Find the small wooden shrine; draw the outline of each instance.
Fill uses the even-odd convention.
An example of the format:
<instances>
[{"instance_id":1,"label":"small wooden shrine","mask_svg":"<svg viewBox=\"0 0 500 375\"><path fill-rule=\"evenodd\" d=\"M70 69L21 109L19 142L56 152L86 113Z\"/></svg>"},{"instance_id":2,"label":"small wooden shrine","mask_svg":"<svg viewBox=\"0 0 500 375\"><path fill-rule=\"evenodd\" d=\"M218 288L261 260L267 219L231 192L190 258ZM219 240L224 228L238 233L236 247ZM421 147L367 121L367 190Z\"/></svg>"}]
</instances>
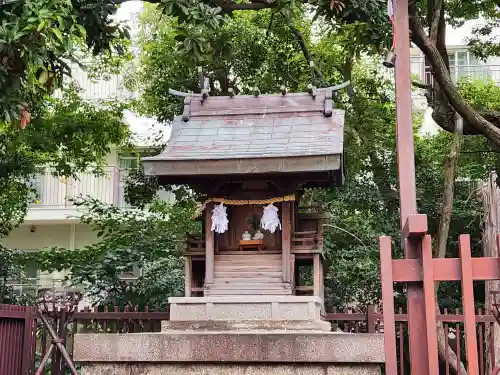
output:
<instances>
[{"instance_id":1,"label":"small wooden shrine","mask_svg":"<svg viewBox=\"0 0 500 375\"><path fill-rule=\"evenodd\" d=\"M322 242L324 214L298 205L305 188L340 186L343 181L343 132L344 112L333 108L332 91L311 91L307 93L247 96L210 97L193 94L186 95L183 116L174 118L170 142L160 155L143 159L146 173L156 175L162 184L186 184L203 196L199 216L203 223L202 236L189 235L186 248L185 283L186 297L231 296L265 296L308 295L323 298Z\"/></svg>"},{"instance_id":2,"label":"small wooden shrine","mask_svg":"<svg viewBox=\"0 0 500 375\"><path fill-rule=\"evenodd\" d=\"M324 215L299 203L305 189L341 185L343 180L343 111L333 109L332 90L306 93L259 96L209 97L205 95L186 94L183 116L174 119L170 142L160 155L143 159L147 173L157 175L163 184L185 184L200 193L200 219L204 227L201 235L190 235L185 253L185 297L169 297L169 321L162 321L162 332L122 334L75 334L75 358L81 362L85 374L96 375L107 373L123 375L136 371L146 374L177 373L189 375L260 374L354 374L380 375L380 365L384 360L383 335L375 333L356 334L332 332L331 324L324 319L322 241Z\"/></svg>"}]
</instances>

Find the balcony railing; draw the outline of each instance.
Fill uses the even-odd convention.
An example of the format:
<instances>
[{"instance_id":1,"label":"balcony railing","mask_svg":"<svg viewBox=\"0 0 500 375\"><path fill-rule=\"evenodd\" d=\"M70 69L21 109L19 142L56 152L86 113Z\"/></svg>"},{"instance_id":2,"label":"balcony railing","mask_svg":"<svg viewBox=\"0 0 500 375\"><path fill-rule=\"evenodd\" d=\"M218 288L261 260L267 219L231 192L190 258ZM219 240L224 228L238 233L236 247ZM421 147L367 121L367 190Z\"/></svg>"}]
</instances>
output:
<instances>
[{"instance_id":1,"label":"balcony railing","mask_svg":"<svg viewBox=\"0 0 500 375\"><path fill-rule=\"evenodd\" d=\"M465 77L469 77L473 79L487 80L491 79L500 84L500 65L484 64L486 65L456 65L450 67L450 75L453 81L456 82ZM411 73L419 77L419 78L422 83L433 84L434 80L429 66L425 66L423 58L417 57L410 60Z\"/></svg>"},{"instance_id":2,"label":"balcony railing","mask_svg":"<svg viewBox=\"0 0 500 375\"><path fill-rule=\"evenodd\" d=\"M66 178L53 176L49 171L38 175L33 182L34 186L37 191L37 196L30 208L69 208L73 207L72 199L82 196L90 196L99 200L104 203L111 204L118 206L124 206L123 191L120 169L116 167L105 167L102 175L96 175L92 173L79 173L76 178Z\"/></svg>"}]
</instances>

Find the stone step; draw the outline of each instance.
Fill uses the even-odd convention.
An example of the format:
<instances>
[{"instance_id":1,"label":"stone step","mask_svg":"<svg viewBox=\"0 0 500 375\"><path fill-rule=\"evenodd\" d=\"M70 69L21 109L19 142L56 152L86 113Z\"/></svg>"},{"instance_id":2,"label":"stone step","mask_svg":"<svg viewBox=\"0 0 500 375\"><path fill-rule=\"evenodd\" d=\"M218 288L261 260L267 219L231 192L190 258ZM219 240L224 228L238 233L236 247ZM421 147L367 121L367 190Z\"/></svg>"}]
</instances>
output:
<instances>
[{"instance_id":1,"label":"stone step","mask_svg":"<svg viewBox=\"0 0 500 375\"><path fill-rule=\"evenodd\" d=\"M282 278L282 270L269 272L270 271L258 271L252 270L246 271L224 271L220 272L215 270L214 274L214 278L235 278L239 277L248 278L257 278L261 277L278 278Z\"/></svg>"},{"instance_id":2,"label":"stone step","mask_svg":"<svg viewBox=\"0 0 500 375\"><path fill-rule=\"evenodd\" d=\"M282 281L277 281L279 282L269 283L246 282L216 283L212 284L211 288L226 289L224 288L236 289L234 288L247 289L256 289L261 288L263 289L282 288Z\"/></svg>"},{"instance_id":3,"label":"stone step","mask_svg":"<svg viewBox=\"0 0 500 375\"><path fill-rule=\"evenodd\" d=\"M258 254L252 253L254 254L246 254L243 252L240 254L215 254L215 259L269 259L281 259L282 255L283 254L268 254L262 253Z\"/></svg>"},{"instance_id":4,"label":"stone step","mask_svg":"<svg viewBox=\"0 0 500 375\"><path fill-rule=\"evenodd\" d=\"M214 277L214 284L218 284L239 283L255 283L259 284L280 283L282 282L282 276L274 277L259 277L259 278L251 276L245 277L240 275L240 277Z\"/></svg>"},{"instance_id":5,"label":"stone step","mask_svg":"<svg viewBox=\"0 0 500 375\"><path fill-rule=\"evenodd\" d=\"M209 289L204 291L204 295L207 296L241 295L291 295L293 290L289 289L274 289L252 290L230 289Z\"/></svg>"},{"instance_id":6,"label":"stone step","mask_svg":"<svg viewBox=\"0 0 500 375\"><path fill-rule=\"evenodd\" d=\"M269 270L271 271L278 270L282 269L281 264L272 265L274 264L250 265L242 265L228 264L224 264L224 265L216 262L214 266L215 270L219 270L223 271L225 270L229 271L234 270L240 270L244 271L249 270L257 270L255 271L264 270Z\"/></svg>"},{"instance_id":7,"label":"stone step","mask_svg":"<svg viewBox=\"0 0 500 375\"><path fill-rule=\"evenodd\" d=\"M275 265L281 265L282 262L281 259L277 260L225 260L221 260L215 259L214 264L225 265L268 265L266 264Z\"/></svg>"}]
</instances>

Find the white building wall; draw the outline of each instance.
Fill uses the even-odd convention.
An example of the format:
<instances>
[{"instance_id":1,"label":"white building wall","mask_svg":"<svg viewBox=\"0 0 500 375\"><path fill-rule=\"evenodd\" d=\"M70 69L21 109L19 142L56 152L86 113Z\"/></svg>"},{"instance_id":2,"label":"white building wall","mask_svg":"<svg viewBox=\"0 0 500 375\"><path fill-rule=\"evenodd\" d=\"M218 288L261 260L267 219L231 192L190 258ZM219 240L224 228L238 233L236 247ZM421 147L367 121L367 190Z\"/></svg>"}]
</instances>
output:
<instances>
[{"instance_id":1,"label":"white building wall","mask_svg":"<svg viewBox=\"0 0 500 375\"><path fill-rule=\"evenodd\" d=\"M1 240L2 244L9 248L27 251L36 251L52 247L61 247L77 251L80 249L97 242L98 239L96 234L88 225L80 224L69 224L23 225L13 230L7 238ZM36 284L37 288L45 288L62 287L64 278L67 274L65 271L51 273L37 272L36 280L30 279L21 281L21 285ZM35 275L29 275L30 278Z\"/></svg>"}]
</instances>

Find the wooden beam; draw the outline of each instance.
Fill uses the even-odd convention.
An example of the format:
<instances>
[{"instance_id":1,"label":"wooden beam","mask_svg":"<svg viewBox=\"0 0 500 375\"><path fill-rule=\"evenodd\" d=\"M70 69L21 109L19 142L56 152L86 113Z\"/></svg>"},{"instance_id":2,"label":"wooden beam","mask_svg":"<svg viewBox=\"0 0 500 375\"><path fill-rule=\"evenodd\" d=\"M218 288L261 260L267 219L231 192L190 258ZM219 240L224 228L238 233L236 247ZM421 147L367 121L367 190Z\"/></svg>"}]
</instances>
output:
<instances>
[{"instance_id":1,"label":"wooden beam","mask_svg":"<svg viewBox=\"0 0 500 375\"><path fill-rule=\"evenodd\" d=\"M331 155L305 156L265 157L243 159L242 158L211 160L174 160L162 159L162 154L156 157L146 158L142 158L144 165L146 174L153 174L157 176L192 176L197 177L211 175L245 175L244 179L249 179L250 176L263 174L313 172L317 173L335 171L341 169L341 151L336 152L334 150Z\"/></svg>"},{"instance_id":2,"label":"wooden beam","mask_svg":"<svg viewBox=\"0 0 500 375\"><path fill-rule=\"evenodd\" d=\"M214 281L214 234L212 230L211 231L212 221L211 217L212 213L213 203L206 204L204 226L205 224L205 244L206 248L205 261L205 280L204 284L209 287Z\"/></svg>"},{"instance_id":3,"label":"wooden beam","mask_svg":"<svg viewBox=\"0 0 500 375\"><path fill-rule=\"evenodd\" d=\"M420 259L397 259L392 261L393 282L417 282L423 280L422 276L421 263ZM459 281L462 279L461 262L459 258L442 258L438 259L432 259L433 272L435 281ZM497 257L471 258L472 270L472 279L484 281L487 280L496 280L500 279L500 270Z\"/></svg>"},{"instance_id":4,"label":"wooden beam","mask_svg":"<svg viewBox=\"0 0 500 375\"><path fill-rule=\"evenodd\" d=\"M403 232L403 238L412 237L417 237L422 236L426 234L428 229L427 216L424 214L413 214L409 215L404 225Z\"/></svg>"},{"instance_id":5,"label":"wooden beam","mask_svg":"<svg viewBox=\"0 0 500 375\"><path fill-rule=\"evenodd\" d=\"M290 272L290 265L291 243L291 202L283 202L282 205L282 263L283 283L291 283Z\"/></svg>"}]
</instances>

